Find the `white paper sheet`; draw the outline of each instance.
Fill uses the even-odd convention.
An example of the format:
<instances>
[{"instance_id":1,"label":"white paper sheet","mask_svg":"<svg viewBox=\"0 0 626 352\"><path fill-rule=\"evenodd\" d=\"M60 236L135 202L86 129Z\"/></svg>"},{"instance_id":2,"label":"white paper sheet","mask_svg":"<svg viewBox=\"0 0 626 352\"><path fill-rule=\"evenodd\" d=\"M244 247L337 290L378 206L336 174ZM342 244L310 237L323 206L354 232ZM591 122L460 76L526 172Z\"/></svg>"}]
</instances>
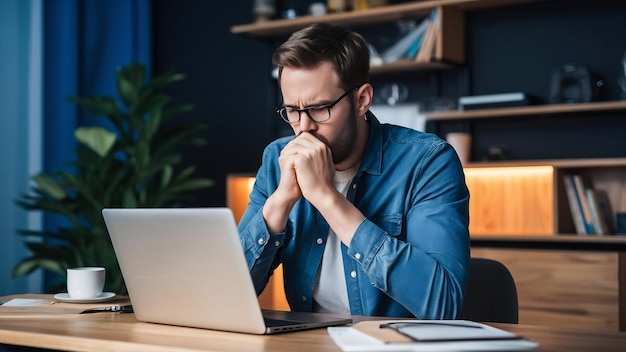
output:
<instances>
[{"instance_id":1,"label":"white paper sheet","mask_svg":"<svg viewBox=\"0 0 626 352\"><path fill-rule=\"evenodd\" d=\"M505 340L474 340L446 341L434 341L399 343L386 343L351 327L328 327L328 334L338 347L347 352L399 351L472 351L523 351L536 349L539 345L535 342L524 338ZM433 326L428 326L420 333L423 338L451 338L467 336L467 333L453 326L445 325L448 321L429 321ZM471 322L467 323L477 324L486 328L486 337L510 337L511 333L482 324ZM434 327L438 322L441 324L438 328ZM458 335L460 333L464 336Z\"/></svg>"}]
</instances>

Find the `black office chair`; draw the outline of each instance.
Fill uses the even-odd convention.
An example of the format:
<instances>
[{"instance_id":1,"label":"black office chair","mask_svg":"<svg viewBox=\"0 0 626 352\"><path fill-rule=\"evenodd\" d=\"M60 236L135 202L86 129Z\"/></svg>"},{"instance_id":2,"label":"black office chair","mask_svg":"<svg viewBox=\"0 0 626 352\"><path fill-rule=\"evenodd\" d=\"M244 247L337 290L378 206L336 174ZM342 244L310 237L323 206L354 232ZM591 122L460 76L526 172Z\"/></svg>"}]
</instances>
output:
<instances>
[{"instance_id":1,"label":"black office chair","mask_svg":"<svg viewBox=\"0 0 626 352\"><path fill-rule=\"evenodd\" d=\"M495 260L483 258L471 258L469 280L465 295L463 306L457 318L460 319L483 322L518 323L518 300L516 286L513 277L505 265Z\"/></svg>"}]
</instances>

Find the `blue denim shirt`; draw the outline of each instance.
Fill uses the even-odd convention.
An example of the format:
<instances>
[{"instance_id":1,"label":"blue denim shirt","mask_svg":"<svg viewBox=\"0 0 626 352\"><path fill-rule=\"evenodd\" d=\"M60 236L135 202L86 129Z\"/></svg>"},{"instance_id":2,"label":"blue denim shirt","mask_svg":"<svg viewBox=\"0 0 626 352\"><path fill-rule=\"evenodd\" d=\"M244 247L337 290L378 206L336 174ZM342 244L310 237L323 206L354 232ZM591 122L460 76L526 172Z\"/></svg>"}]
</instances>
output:
<instances>
[{"instance_id":1,"label":"blue denim shirt","mask_svg":"<svg viewBox=\"0 0 626 352\"><path fill-rule=\"evenodd\" d=\"M454 319L460 310L468 277L469 259L469 193L465 183L463 169L452 147L437 136L393 125L382 124L369 112L370 129L365 153L358 172L352 182L347 197L366 217L355 232L349 248L342 244L344 271L351 314L357 315L397 317L414 317L422 319ZM262 292L275 268L283 262L285 292L292 311L312 311L313 290L326 242L329 226L317 210L304 198L300 199L291 212L284 233L270 234L262 217L262 208L266 200L277 188L280 178L279 153L294 136L277 139L266 147L247 210L239 223L239 231L247 262L258 294Z\"/></svg>"}]
</instances>

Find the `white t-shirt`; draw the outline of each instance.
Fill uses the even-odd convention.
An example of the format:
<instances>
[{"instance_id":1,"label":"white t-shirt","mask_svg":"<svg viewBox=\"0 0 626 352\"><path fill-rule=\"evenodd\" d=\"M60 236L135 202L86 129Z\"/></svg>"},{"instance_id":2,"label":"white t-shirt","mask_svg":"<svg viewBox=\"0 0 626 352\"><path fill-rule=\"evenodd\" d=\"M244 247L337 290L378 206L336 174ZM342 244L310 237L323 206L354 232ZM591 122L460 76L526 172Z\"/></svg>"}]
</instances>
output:
<instances>
[{"instance_id":1,"label":"white t-shirt","mask_svg":"<svg viewBox=\"0 0 626 352\"><path fill-rule=\"evenodd\" d=\"M344 268L341 247L341 241L330 227L321 265L317 275L316 281L313 292L313 311L318 312L344 314L350 314L350 309L344 273ZM334 181L334 185L339 192L346 196L352 180L358 170L358 164L355 168L347 170L335 172Z\"/></svg>"}]
</instances>

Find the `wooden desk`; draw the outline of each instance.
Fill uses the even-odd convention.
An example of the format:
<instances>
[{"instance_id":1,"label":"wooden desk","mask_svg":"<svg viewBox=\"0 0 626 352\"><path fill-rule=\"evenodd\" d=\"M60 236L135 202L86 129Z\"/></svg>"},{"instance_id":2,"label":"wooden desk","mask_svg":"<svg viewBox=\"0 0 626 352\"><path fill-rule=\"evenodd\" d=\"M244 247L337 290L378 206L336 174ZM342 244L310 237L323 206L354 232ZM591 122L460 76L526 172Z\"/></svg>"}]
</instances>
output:
<instances>
[{"instance_id":1,"label":"wooden desk","mask_svg":"<svg viewBox=\"0 0 626 352\"><path fill-rule=\"evenodd\" d=\"M69 351L219 351L297 351L301 352L316 351L341 351L328 336L326 329L320 329L267 336L262 336L189 328L137 322L133 314L107 313L73 314L5 314L0 311L0 344L8 344ZM563 329L524 325L492 324L500 328L511 331L540 343L539 351L623 351L626 346L626 333L622 332ZM369 319L364 317L355 317L355 321Z\"/></svg>"}]
</instances>

